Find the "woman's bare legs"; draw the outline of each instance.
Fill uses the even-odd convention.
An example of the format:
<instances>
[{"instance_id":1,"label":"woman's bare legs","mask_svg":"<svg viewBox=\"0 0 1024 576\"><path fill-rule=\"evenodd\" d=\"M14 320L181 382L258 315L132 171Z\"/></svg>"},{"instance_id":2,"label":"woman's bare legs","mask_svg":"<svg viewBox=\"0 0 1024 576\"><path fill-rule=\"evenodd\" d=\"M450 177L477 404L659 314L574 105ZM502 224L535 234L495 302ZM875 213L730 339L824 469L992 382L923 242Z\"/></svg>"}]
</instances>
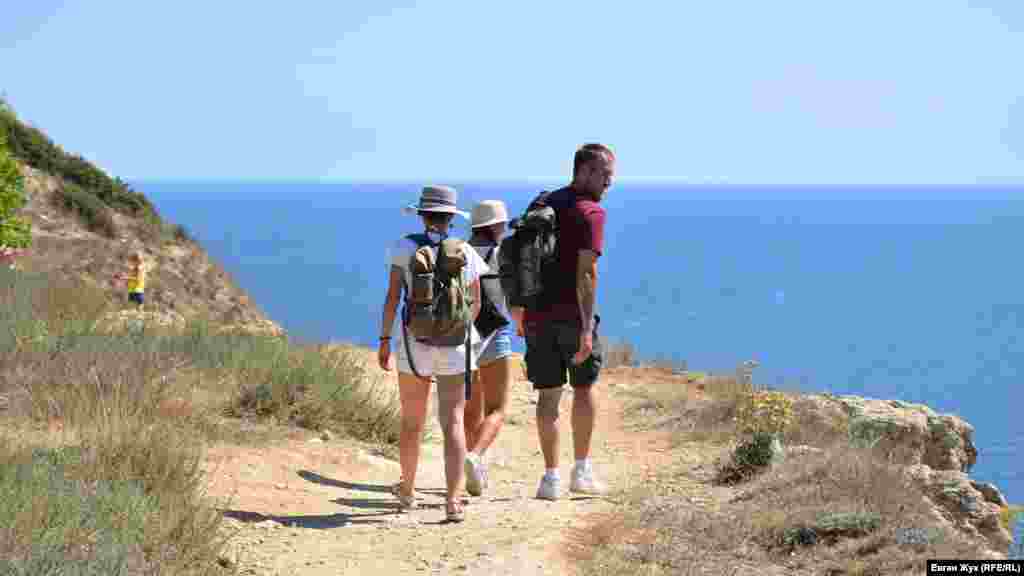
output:
<instances>
[{"instance_id":1,"label":"woman's bare legs","mask_svg":"<svg viewBox=\"0 0 1024 576\"><path fill-rule=\"evenodd\" d=\"M513 362L512 357L504 357L478 369L480 383L474 386L473 395L478 387L483 395L483 413L471 435L467 433L467 445L470 451L481 455L491 446L503 425L507 409L509 391L512 378Z\"/></svg>"},{"instance_id":2,"label":"woman's bare legs","mask_svg":"<svg viewBox=\"0 0 1024 576\"><path fill-rule=\"evenodd\" d=\"M418 378L413 375L399 372L399 385L401 412L401 428L399 441L400 461L402 472L402 481L401 492L404 497L413 495L422 439L424 431L431 386L430 378Z\"/></svg>"},{"instance_id":3,"label":"woman's bare legs","mask_svg":"<svg viewBox=\"0 0 1024 576\"><path fill-rule=\"evenodd\" d=\"M445 468L447 489L447 506L449 511L462 509L458 497L464 480L464 462L466 454L464 423L465 395L465 375L438 376L438 414L444 439Z\"/></svg>"},{"instance_id":4,"label":"woman's bare legs","mask_svg":"<svg viewBox=\"0 0 1024 576\"><path fill-rule=\"evenodd\" d=\"M485 391L482 376L482 368L473 372L473 383L471 391L471 396L466 402L464 412L464 426L466 443L467 447L475 446L477 436L484 421L484 403Z\"/></svg>"}]
</instances>

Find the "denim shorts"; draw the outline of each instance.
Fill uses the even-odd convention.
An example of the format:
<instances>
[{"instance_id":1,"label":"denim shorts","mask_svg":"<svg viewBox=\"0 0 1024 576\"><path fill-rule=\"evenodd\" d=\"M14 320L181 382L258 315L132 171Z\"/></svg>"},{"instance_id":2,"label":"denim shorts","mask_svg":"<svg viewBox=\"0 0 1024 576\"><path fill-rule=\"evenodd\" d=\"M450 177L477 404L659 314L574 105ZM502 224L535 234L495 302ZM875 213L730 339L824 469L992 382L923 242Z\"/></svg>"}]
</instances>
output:
<instances>
[{"instance_id":1,"label":"denim shorts","mask_svg":"<svg viewBox=\"0 0 1024 576\"><path fill-rule=\"evenodd\" d=\"M141 306L144 302L144 293L140 292L129 292L128 297L129 301L133 302Z\"/></svg>"},{"instance_id":2,"label":"denim shorts","mask_svg":"<svg viewBox=\"0 0 1024 576\"><path fill-rule=\"evenodd\" d=\"M514 327L512 323L496 330L494 334L481 343L486 345L481 352L478 344L477 348L477 365L482 366L512 355L512 337L514 333Z\"/></svg>"}]
</instances>

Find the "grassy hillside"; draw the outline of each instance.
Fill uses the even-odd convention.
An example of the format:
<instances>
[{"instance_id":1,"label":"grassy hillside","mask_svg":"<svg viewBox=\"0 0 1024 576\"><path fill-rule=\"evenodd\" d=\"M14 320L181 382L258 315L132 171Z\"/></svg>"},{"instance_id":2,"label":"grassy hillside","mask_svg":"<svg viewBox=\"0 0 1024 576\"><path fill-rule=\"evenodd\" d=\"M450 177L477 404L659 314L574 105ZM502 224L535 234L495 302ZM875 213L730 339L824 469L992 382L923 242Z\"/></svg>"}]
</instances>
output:
<instances>
[{"instance_id":1,"label":"grassy hillside","mask_svg":"<svg viewBox=\"0 0 1024 576\"><path fill-rule=\"evenodd\" d=\"M30 225L31 241L16 270L0 265L0 575L61 574L230 574L220 553L229 535L220 530L222 503L206 498L205 446L212 442L257 443L281 430L331 431L371 445L390 447L397 439L396 401L367 377L365 353L346 346L296 347L283 334L182 228L163 221L145 196L52 142L43 132L20 121L10 108L0 101L0 136L9 144L0 151L10 206L0 213L0 225L17 220ZM124 268L125 254L141 250L152 267L142 311L124 302L123 286L113 277Z\"/></svg>"},{"instance_id":2,"label":"grassy hillside","mask_svg":"<svg viewBox=\"0 0 1024 576\"><path fill-rule=\"evenodd\" d=\"M5 138L26 202L17 209L17 217L32 227L32 246L18 261L27 272L49 273L86 282L104 290L111 314L119 314L124 307L123 284L115 280L116 273L123 272L127 255L136 250L142 251L151 269L147 287L147 314L159 317L163 323L183 324L186 318L202 315L219 325L241 326L247 329L281 333L280 327L270 321L220 265L211 259L182 226L165 221L147 198L119 179L109 175L78 155L65 151L44 133L20 120L10 107L0 101L0 136Z\"/></svg>"}]
</instances>

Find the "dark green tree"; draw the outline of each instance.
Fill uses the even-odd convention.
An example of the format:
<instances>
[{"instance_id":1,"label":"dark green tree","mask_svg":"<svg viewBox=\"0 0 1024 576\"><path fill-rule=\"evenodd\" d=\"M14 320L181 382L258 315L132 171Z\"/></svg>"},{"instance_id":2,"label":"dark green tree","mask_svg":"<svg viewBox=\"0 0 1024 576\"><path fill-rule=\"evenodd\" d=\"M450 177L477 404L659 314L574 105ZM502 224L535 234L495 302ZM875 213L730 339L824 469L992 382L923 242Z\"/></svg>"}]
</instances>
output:
<instances>
[{"instance_id":1,"label":"dark green tree","mask_svg":"<svg viewBox=\"0 0 1024 576\"><path fill-rule=\"evenodd\" d=\"M24 180L18 169L17 164L8 152L6 134L0 132L0 246L5 246L13 248L27 248L31 242L31 227L29 222L17 216L15 212L25 205L26 199L24 188ZM0 114L5 111L0 108Z\"/></svg>"}]
</instances>

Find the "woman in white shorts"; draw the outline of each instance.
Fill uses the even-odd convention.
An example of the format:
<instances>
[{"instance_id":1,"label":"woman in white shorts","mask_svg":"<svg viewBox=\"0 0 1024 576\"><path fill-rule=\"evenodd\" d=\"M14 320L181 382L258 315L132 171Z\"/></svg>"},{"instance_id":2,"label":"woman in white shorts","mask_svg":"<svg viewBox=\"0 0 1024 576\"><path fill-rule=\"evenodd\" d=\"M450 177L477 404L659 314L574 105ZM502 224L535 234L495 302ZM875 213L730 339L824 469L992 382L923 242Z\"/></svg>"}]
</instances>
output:
<instances>
[{"instance_id":1,"label":"woman in white shorts","mask_svg":"<svg viewBox=\"0 0 1024 576\"><path fill-rule=\"evenodd\" d=\"M464 427L466 353L470 354L470 370L476 370L472 349L467 351L465 344L451 347L432 346L409 338L408 347L413 357L414 371L410 365L402 330L398 327L398 373L402 422L399 445L402 480L394 490L402 509L416 508L414 489L432 379L438 382L438 414L444 438L446 485L446 516L449 521L458 522L465 518L459 493L463 485L466 450ZM404 286L411 286L409 260L418 248L416 242L404 237L391 248L389 288L384 306L378 358L381 368L387 371L391 369L391 335ZM419 214L432 245L438 243L447 236L454 215L469 216L456 208L456 191L450 187L428 186L423 188L419 204L407 207ZM479 311L480 293L479 276L488 271L486 264L468 244L463 244L466 264L463 269L463 280L470 290L473 301L472 318L476 318ZM480 340L476 330L471 328L471 345Z\"/></svg>"}]
</instances>

